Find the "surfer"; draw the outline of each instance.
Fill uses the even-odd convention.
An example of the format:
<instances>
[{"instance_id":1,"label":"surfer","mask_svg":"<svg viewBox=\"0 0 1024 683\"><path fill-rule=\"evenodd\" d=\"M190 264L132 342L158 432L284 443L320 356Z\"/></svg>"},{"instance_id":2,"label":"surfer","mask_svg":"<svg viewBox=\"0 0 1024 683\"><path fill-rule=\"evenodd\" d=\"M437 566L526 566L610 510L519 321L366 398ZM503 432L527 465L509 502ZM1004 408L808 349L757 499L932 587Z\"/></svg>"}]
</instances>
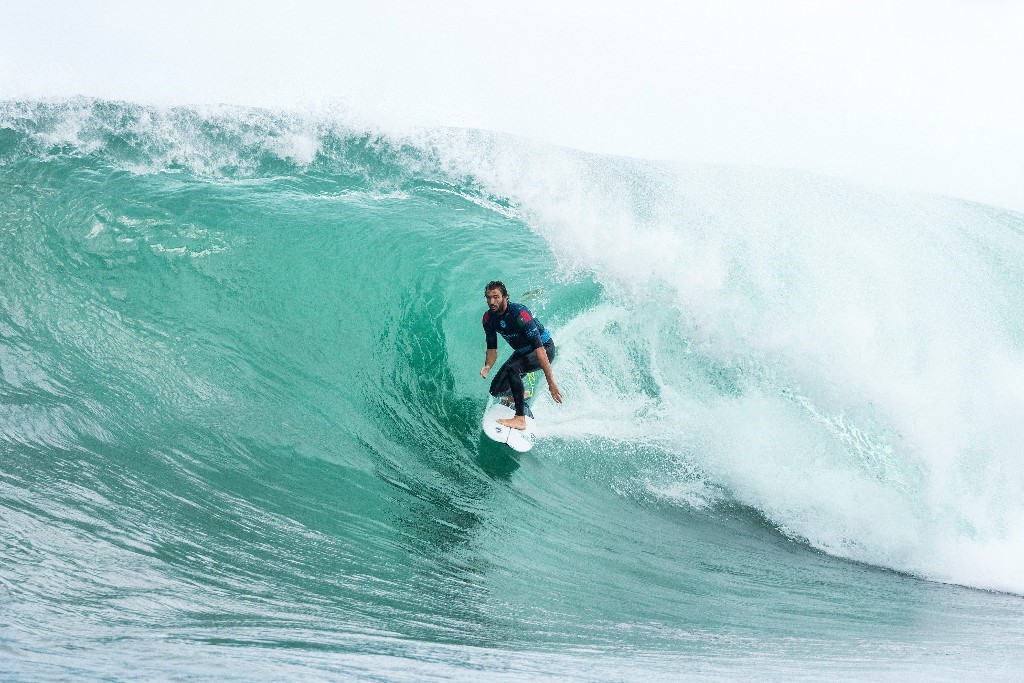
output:
<instances>
[{"instance_id":1,"label":"surfer","mask_svg":"<svg viewBox=\"0 0 1024 683\"><path fill-rule=\"evenodd\" d=\"M562 403L562 396L553 375L551 364L556 352L551 335L524 305L510 302L505 285L500 281L490 281L485 288L485 297L489 308L482 320L486 338L486 361L480 372L481 377L486 378L497 359L497 334L501 334L513 349L513 353L498 370L490 386L490 394L496 398L511 393L515 406L515 417L498 420L500 424L520 430L526 430L524 375L538 369L543 370L552 398L558 403Z\"/></svg>"}]
</instances>

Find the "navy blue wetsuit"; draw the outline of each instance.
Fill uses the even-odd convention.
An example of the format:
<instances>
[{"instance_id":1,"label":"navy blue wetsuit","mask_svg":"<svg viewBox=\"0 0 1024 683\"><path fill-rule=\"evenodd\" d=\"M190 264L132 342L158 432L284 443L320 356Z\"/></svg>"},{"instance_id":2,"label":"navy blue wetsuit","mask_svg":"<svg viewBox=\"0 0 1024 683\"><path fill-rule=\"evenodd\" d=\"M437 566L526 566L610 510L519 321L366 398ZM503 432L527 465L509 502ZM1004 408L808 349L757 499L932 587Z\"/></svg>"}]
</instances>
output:
<instances>
[{"instance_id":1,"label":"navy blue wetsuit","mask_svg":"<svg viewBox=\"0 0 1024 683\"><path fill-rule=\"evenodd\" d=\"M511 393L515 404L516 415L525 415L525 391L522 379L523 375L541 368L536 353L539 348L544 347L549 361L554 361L555 349L551 335L524 305L509 302L503 315L488 311L484 316L482 321L486 337L487 349L497 349L497 335L500 334L515 351L499 369L490 386L490 395L497 397Z\"/></svg>"}]
</instances>

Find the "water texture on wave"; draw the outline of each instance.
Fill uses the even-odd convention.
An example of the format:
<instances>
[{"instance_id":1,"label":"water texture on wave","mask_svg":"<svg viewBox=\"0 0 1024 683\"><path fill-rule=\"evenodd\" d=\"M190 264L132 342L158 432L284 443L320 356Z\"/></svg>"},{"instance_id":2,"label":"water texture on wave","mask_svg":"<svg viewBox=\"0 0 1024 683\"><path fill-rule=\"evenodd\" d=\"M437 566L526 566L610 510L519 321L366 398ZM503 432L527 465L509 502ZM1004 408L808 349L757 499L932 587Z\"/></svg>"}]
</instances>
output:
<instances>
[{"instance_id":1,"label":"water texture on wave","mask_svg":"<svg viewBox=\"0 0 1024 683\"><path fill-rule=\"evenodd\" d=\"M201 644L199 663L226 647L256 648L282 677L332 669L310 652L344 652L349 672L392 651L391 678L416 677L395 662L417 656L463 672L474 652L497 658L471 665L525 672L534 652L552 652L547 675L624 670L623 649L641 654L668 678L680 656L711 678L754 676L735 661L755 652L763 671L793 674L812 650L853 676L862 656L884 668L900 647L922 663L968 639L983 650L954 657L954 668L1011 661L1020 637L1024 538L1023 393L1024 215L946 198L896 195L789 172L668 164L590 155L486 132L449 129L381 131L337 112L291 113L229 107L169 108L81 99L0 103L0 511L8 531L0 549L6 615L0 623L0 645L18 654L20 678L67 675L60 632L90 651L79 673L105 675L100 645L120 638L181 657L176 643ZM480 438L483 284L504 278L556 334L565 407L538 400L543 443L530 457L515 458ZM182 659L171 669L210 675L211 667ZM571 653L576 647L603 654L596 664ZM942 618L955 609L963 618L955 631ZM941 582L1009 592L991 596ZM297 664L282 653L293 645L304 653ZM867 656L851 643L874 643Z\"/></svg>"}]
</instances>

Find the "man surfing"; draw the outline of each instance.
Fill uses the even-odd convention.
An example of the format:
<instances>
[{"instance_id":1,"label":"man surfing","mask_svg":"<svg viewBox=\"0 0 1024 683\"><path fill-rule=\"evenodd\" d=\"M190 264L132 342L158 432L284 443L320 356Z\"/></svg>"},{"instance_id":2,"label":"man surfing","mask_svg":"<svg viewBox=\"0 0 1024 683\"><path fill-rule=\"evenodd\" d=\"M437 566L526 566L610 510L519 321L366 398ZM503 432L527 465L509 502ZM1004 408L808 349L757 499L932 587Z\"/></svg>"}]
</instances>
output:
<instances>
[{"instance_id":1,"label":"man surfing","mask_svg":"<svg viewBox=\"0 0 1024 683\"><path fill-rule=\"evenodd\" d=\"M480 372L481 377L486 378L497 359L497 334L501 335L513 349L513 353L498 370L490 386L490 396L499 397L511 393L515 406L515 417L497 420L501 425L520 430L526 430L524 375L538 369L543 370L552 398L558 403L562 403L562 396L554 378L551 364L556 352L551 335L523 304L510 303L505 285L500 281L491 281L485 288L485 297L489 308L482 320L486 338L486 352L485 363Z\"/></svg>"}]
</instances>

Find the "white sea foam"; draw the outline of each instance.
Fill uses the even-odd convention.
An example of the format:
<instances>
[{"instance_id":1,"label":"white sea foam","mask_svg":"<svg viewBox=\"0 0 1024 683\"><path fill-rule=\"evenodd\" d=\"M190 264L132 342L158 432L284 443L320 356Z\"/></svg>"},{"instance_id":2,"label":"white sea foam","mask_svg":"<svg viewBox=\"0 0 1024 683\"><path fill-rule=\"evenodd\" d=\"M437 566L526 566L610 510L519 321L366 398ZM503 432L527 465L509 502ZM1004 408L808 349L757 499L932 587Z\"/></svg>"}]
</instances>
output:
<instances>
[{"instance_id":1,"label":"white sea foam","mask_svg":"<svg viewBox=\"0 0 1024 683\"><path fill-rule=\"evenodd\" d=\"M1024 391L1024 330L1018 312L1024 308L1024 215L938 197L881 193L809 176L758 169L673 166L582 154L470 132L429 133L421 140L446 166L470 174L496 195L511 197L528 224L548 242L566 273L587 272L601 282L620 310L617 330L609 331L607 310L591 311L560 332L562 376L568 376L576 407L566 408L586 434L598 423L614 424L616 432L667 444L738 500L757 509L786 533L831 553L944 581L1024 593ZM650 349L648 371L660 386L657 400L629 385L637 369L623 356L634 344ZM709 390L708 367L732 374L733 388ZM616 408L604 399L612 393L628 397Z\"/></svg>"}]
</instances>

